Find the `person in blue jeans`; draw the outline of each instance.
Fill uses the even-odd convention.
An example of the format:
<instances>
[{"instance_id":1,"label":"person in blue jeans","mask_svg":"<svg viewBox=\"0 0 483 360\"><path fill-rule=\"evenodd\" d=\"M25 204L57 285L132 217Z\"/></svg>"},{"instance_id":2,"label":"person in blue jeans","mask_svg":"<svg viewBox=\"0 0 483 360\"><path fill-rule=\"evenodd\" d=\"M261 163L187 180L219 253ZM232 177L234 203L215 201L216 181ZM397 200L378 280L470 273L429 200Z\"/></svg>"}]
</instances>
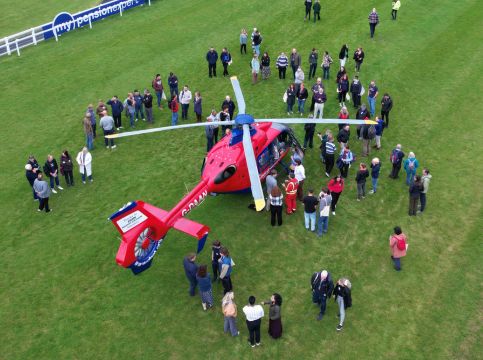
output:
<instances>
[{"instance_id":1,"label":"person in blue jeans","mask_svg":"<svg viewBox=\"0 0 483 360\"><path fill-rule=\"evenodd\" d=\"M372 190L368 193L371 194L375 194L377 190L377 187L378 181L381 165L379 158L375 157L371 162L371 166L370 164L371 170Z\"/></svg>"},{"instance_id":2,"label":"person in blue jeans","mask_svg":"<svg viewBox=\"0 0 483 360\"><path fill-rule=\"evenodd\" d=\"M314 196L314 192L311 188L303 199L304 207L304 212L305 228L310 231L315 232L316 220L316 214L317 216L316 208L319 202L317 198Z\"/></svg>"},{"instance_id":3,"label":"person in blue jeans","mask_svg":"<svg viewBox=\"0 0 483 360\"><path fill-rule=\"evenodd\" d=\"M304 111L304 105L306 100L308 96L308 92L303 83L301 83L296 95L298 100L298 113L299 111L300 115L303 115Z\"/></svg>"},{"instance_id":4,"label":"person in blue jeans","mask_svg":"<svg viewBox=\"0 0 483 360\"><path fill-rule=\"evenodd\" d=\"M317 272L313 274L311 279L312 289L312 301L320 306L320 310L319 314L317 318L318 321L322 320L324 315L325 315L327 299L331 298L334 286L330 273L326 270L322 270L321 272Z\"/></svg>"},{"instance_id":5,"label":"person in blue jeans","mask_svg":"<svg viewBox=\"0 0 483 360\"><path fill-rule=\"evenodd\" d=\"M374 80L372 80L368 88L368 101L370 112L371 117L372 119L375 115L376 109L376 99L378 95L378 88L376 85Z\"/></svg>"},{"instance_id":6,"label":"person in blue jeans","mask_svg":"<svg viewBox=\"0 0 483 360\"><path fill-rule=\"evenodd\" d=\"M144 122L145 120L145 118L143 108L143 97L138 90L134 90L134 94L133 95L135 103L135 114L136 122L138 119L142 119Z\"/></svg>"},{"instance_id":7,"label":"person in blue jeans","mask_svg":"<svg viewBox=\"0 0 483 360\"><path fill-rule=\"evenodd\" d=\"M129 117L130 121L130 125L133 129L135 126L135 102L134 97L132 93L128 93L128 96L125 101L125 106L127 106L127 108L126 115Z\"/></svg>"},{"instance_id":8,"label":"person in blue jeans","mask_svg":"<svg viewBox=\"0 0 483 360\"><path fill-rule=\"evenodd\" d=\"M318 236L322 236L323 234L328 232L328 224L330 211L332 200L332 196L327 188L323 188L319 196L319 208L318 231Z\"/></svg>"},{"instance_id":9,"label":"person in blue jeans","mask_svg":"<svg viewBox=\"0 0 483 360\"><path fill-rule=\"evenodd\" d=\"M195 290L197 285L197 281L196 277L198 269L198 265L195 262L196 258L196 254L192 253L190 253L184 258L183 263L185 274L190 284L189 292L190 296L195 296Z\"/></svg>"},{"instance_id":10,"label":"person in blue jeans","mask_svg":"<svg viewBox=\"0 0 483 360\"><path fill-rule=\"evenodd\" d=\"M411 185L413 181L415 174L416 176L417 168L419 167L419 163L415 156L414 152L410 152L407 159L404 162L404 171L405 169L407 175L406 178L406 185Z\"/></svg>"}]
</instances>

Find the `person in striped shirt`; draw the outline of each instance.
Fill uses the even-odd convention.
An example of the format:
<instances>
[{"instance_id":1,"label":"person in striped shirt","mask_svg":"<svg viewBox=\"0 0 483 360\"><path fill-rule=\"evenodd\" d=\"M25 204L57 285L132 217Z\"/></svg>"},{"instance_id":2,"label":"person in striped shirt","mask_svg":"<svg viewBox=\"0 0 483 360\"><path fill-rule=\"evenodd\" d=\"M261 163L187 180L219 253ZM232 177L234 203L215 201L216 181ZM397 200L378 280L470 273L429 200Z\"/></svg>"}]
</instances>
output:
<instances>
[{"instance_id":1,"label":"person in striped shirt","mask_svg":"<svg viewBox=\"0 0 483 360\"><path fill-rule=\"evenodd\" d=\"M335 156L336 146L334 143L334 139L332 134L328 134L327 141L325 145L325 161L326 169L325 173L327 177L330 177L330 174L334 166L335 160Z\"/></svg>"},{"instance_id":2,"label":"person in striped shirt","mask_svg":"<svg viewBox=\"0 0 483 360\"><path fill-rule=\"evenodd\" d=\"M277 69L278 67L279 75L279 79L285 79L286 71L286 70L288 66L288 59L284 52L281 52L277 59L276 64Z\"/></svg>"},{"instance_id":3,"label":"person in striped shirt","mask_svg":"<svg viewBox=\"0 0 483 360\"><path fill-rule=\"evenodd\" d=\"M280 189L276 184L272 189L270 194L269 196L271 215L271 225L275 227L275 220L277 219L278 226L282 226L282 215L283 199L283 195Z\"/></svg>"}]
</instances>

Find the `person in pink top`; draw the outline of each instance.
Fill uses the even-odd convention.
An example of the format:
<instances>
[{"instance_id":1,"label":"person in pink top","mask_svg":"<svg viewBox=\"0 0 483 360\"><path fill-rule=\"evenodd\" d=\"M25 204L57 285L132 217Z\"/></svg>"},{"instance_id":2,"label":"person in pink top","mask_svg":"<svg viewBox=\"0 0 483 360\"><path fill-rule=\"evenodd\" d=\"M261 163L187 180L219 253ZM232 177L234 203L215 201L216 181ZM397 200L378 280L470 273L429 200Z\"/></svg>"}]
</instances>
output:
<instances>
[{"instance_id":1,"label":"person in pink top","mask_svg":"<svg viewBox=\"0 0 483 360\"><path fill-rule=\"evenodd\" d=\"M394 227L394 234L391 235L389 239L389 243L391 250L391 259L393 260L395 271L401 271L401 258L406 256L407 247L408 247L406 234L404 234L399 226Z\"/></svg>"}]
</instances>

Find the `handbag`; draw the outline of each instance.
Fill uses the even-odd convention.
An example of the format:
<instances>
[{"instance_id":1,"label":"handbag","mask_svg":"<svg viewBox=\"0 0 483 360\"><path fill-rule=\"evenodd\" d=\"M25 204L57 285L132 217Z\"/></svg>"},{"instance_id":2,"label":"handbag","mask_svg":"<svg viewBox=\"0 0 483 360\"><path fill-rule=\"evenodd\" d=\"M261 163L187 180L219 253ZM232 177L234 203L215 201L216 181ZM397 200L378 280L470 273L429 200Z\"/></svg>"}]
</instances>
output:
<instances>
[{"instance_id":1,"label":"handbag","mask_svg":"<svg viewBox=\"0 0 483 360\"><path fill-rule=\"evenodd\" d=\"M286 92L285 90L283 97L283 102L286 103L288 98L287 90Z\"/></svg>"},{"instance_id":2,"label":"handbag","mask_svg":"<svg viewBox=\"0 0 483 360\"><path fill-rule=\"evenodd\" d=\"M365 88L361 85L360 97L361 95L362 97L365 93Z\"/></svg>"},{"instance_id":3,"label":"handbag","mask_svg":"<svg viewBox=\"0 0 483 360\"><path fill-rule=\"evenodd\" d=\"M167 99L165 92L163 90L162 95L162 99L165 100Z\"/></svg>"},{"instance_id":4,"label":"handbag","mask_svg":"<svg viewBox=\"0 0 483 360\"><path fill-rule=\"evenodd\" d=\"M350 101L350 97L349 93L346 93L346 101L350 102L348 101Z\"/></svg>"}]
</instances>

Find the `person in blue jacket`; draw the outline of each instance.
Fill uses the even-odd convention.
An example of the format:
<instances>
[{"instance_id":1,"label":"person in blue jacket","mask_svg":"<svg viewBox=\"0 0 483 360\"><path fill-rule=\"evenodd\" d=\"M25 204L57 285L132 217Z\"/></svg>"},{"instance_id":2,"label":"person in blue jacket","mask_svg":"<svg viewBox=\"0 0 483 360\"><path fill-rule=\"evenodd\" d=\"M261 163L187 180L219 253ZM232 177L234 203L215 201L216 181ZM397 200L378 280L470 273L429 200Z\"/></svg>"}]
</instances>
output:
<instances>
[{"instance_id":1,"label":"person in blue jacket","mask_svg":"<svg viewBox=\"0 0 483 360\"><path fill-rule=\"evenodd\" d=\"M138 90L134 90L133 97L134 97L135 107L135 114L136 122L138 119L142 119L144 121L146 121L143 109L143 97Z\"/></svg>"},{"instance_id":2,"label":"person in blue jacket","mask_svg":"<svg viewBox=\"0 0 483 360\"><path fill-rule=\"evenodd\" d=\"M377 190L378 179L379 177L381 165L379 158L375 157L377 158L372 159L370 167L371 167L371 174L372 186L372 190L368 193L371 194L375 194Z\"/></svg>"},{"instance_id":3,"label":"person in blue jacket","mask_svg":"<svg viewBox=\"0 0 483 360\"><path fill-rule=\"evenodd\" d=\"M227 48L223 48L223 49L220 55L220 61L222 62L223 68L223 76L229 76L228 69L228 65L231 64L232 58L231 59L231 55L228 51Z\"/></svg>"},{"instance_id":4,"label":"person in blue jacket","mask_svg":"<svg viewBox=\"0 0 483 360\"><path fill-rule=\"evenodd\" d=\"M107 100L107 104L111 106L111 110L112 116L114 120L115 126L118 130L123 127L122 126L122 113L124 109L124 107L121 101L120 102L118 98L116 95L108 101Z\"/></svg>"},{"instance_id":5,"label":"person in blue jacket","mask_svg":"<svg viewBox=\"0 0 483 360\"><path fill-rule=\"evenodd\" d=\"M221 279L224 290L224 294L233 290L231 278L232 269L234 265L234 263L229 254L227 247L222 247L220 252L221 256L219 260L219 278Z\"/></svg>"},{"instance_id":6,"label":"person in blue jacket","mask_svg":"<svg viewBox=\"0 0 483 360\"><path fill-rule=\"evenodd\" d=\"M404 171L405 169L407 175L406 180L406 185L410 185L413 181L417 171L418 166L419 168L419 163L415 156L414 152L410 152L407 159L404 162Z\"/></svg>"},{"instance_id":7,"label":"person in blue jacket","mask_svg":"<svg viewBox=\"0 0 483 360\"><path fill-rule=\"evenodd\" d=\"M189 292L190 296L195 296L195 290L197 285L197 281L196 277L198 269L198 265L195 262L196 258L196 254L192 253L190 253L184 258L183 263L185 274L190 284Z\"/></svg>"},{"instance_id":8,"label":"person in blue jacket","mask_svg":"<svg viewBox=\"0 0 483 360\"><path fill-rule=\"evenodd\" d=\"M209 73L209 77L216 77L216 65L218 58L218 54L214 48L212 46L209 51L208 51L206 55L206 59L208 63Z\"/></svg>"},{"instance_id":9,"label":"person in blue jacket","mask_svg":"<svg viewBox=\"0 0 483 360\"><path fill-rule=\"evenodd\" d=\"M382 149L381 148L381 139L383 134L384 126L385 128L384 120L383 120L376 116L375 120L377 124L375 126L375 140L376 144L373 146L378 150Z\"/></svg>"}]
</instances>

